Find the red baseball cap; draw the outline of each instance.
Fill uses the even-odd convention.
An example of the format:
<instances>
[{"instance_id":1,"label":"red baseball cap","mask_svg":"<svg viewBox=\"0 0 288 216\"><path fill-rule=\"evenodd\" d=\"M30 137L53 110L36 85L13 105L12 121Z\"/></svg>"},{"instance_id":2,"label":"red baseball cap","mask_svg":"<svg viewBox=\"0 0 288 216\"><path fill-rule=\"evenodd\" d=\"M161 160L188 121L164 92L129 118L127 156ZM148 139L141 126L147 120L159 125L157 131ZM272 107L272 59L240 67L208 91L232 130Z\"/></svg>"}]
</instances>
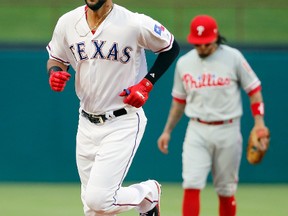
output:
<instances>
[{"instance_id":1,"label":"red baseball cap","mask_svg":"<svg viewBox=\"0 0 288 216\"><path fill-rule=\"evenodd\" d=\"M216 40L218 36L218 26L216 21L213 17L206 15L198 15L192 19L190 26L190 33L187 37L188 42L192 44L207 44L212 42Z\"/></svg>"}]
</instances>

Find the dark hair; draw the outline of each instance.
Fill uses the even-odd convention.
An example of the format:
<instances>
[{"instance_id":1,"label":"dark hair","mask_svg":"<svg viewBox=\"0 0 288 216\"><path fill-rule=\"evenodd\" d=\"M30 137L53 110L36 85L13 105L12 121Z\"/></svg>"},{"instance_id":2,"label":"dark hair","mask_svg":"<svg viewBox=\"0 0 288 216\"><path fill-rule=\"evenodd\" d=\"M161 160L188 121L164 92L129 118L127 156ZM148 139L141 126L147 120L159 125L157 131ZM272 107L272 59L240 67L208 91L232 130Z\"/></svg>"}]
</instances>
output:
<instances>
[{"instance_id":1,"label":"dark hair","mask_svg":"<svg viewBox=\"0 0 288 216\"><path fill-rule=\"evenodd\" d=\"M219 46L221 44L225 44L227 41L225 37L223 37L219 32L218 37L216 42Z\"/></svg>"}]
</instances>

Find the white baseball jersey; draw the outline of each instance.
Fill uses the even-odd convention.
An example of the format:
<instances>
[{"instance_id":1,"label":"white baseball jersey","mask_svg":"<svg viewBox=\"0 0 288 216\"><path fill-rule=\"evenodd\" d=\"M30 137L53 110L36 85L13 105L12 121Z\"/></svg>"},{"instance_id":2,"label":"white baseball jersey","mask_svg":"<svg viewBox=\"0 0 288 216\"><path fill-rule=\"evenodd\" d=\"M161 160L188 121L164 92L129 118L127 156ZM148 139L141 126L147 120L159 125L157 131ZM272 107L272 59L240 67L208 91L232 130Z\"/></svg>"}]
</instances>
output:
<instances>
[{"instance_id":1,"label":"white baseball jersey","mask_svg":"<svg viewBox=\"0 0 288 216\"><path fill-rule=\"evenodd\" d=\"M195 48L180 58L177 63L174 78L174 84L172 92L172 96L177 99L182 100L186 102L185 113L189 118L198 118L205 121L215 121L233 119L241 116L243 111L242 108L241 93L240 88L242 88L248 93L260 86L260 81L243 56L237 49L221 44L213 54L205 58L200 58Z\"/></svg>"},{"instance_id":2,"label":"white baseball jersey","mask_svg":"<svg viewBox=\"0 0 288 216\"><path fill-rule=\"evenodd\" d=\"M147 66L144 49L152 50L154 53L158 53L169 50L172 46L174 38L172 34L164 27L160 23L145 15L131 12L115 3L113 9L98 28L95 34L92 34L86 19L85 6L81 6L72 11L65 14L59 19L54 31L52 39L47 47L50 58L71 66L76 71L75 80L75 86L77 95L80 100L80 107L91 113L99 114L107 111L114 110L127 106L123 102L123 98L117 95L124 89L139 82L147 73Z\"/></svg>"}]
</instances>

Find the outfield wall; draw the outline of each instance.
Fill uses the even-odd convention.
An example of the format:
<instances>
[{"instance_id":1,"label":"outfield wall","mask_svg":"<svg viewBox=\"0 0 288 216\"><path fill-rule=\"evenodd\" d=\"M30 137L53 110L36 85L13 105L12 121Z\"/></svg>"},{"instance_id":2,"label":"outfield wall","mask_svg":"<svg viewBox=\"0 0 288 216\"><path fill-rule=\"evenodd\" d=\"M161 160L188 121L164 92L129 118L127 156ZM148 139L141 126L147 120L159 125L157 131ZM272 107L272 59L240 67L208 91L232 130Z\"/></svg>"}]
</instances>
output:
<instances>
[{"instance_id":1,"label":"outfield wall","mask_svg":"<svg viewBox=\"0 0 288 216\"><path fill-rule=\"evenodd\" d=\"M1 82L0 132L1 136L0 147L0 181L67 182L79 181L75 163L75 139L78 116L78 100L75 95L73 82L74 76L69 83L63 93L56 93L51 91L48 82L46 71L46 64L47 54L44 46L27 49L23 47L14 48L2 46L0 50ZM260 165L254 166L248 164L245 158L246 141L253 124L247 96L243 93L244 107L244 115L242 119L242 128L244 140L243 156L240 174L240 182L288 183L288 143L287 139L288 105L286 82L288 78L287 68L288 58L288 48L263 48L239 47L253 67L262 81L263 91L266 107L266 124L271 130L272 137L271 146L264 160ZM148 119L147 129L133 164L127 177L127 181L133 181L153 178L169 182L181 182L181 157L182 143L188 118L183 118L173 133L169 151L169 155L163 155L158 151L156 142L164 126L171 102L171 92L174 64L156 85L150 96L145 108ZM155 58L154 54L148 53L148 62L152 63ZM181 55L188 51L187 47L182 46Z\"/></svg>"}]
</instances>

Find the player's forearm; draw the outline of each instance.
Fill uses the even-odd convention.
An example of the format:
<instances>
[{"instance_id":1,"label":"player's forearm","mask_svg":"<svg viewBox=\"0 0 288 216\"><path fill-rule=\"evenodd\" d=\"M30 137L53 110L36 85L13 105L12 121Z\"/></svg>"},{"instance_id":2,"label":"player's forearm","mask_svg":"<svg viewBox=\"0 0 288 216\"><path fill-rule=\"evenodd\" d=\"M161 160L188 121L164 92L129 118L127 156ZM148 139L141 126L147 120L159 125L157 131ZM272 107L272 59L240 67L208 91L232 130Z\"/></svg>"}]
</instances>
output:
<instances>
[{"instance_id":1,"label":"player's forearm","mask_svg":"<svg viewBox=\"0 0 288 216\"><path fill-rule=\"evenodd\" d=\"M259 91L249 97L250 101L252 114L254 118L255 127L256 126L262 125L261 126L265 125L264 118L264 104L262 95L261 91ZM256 104L256 108L255 106ZM253 107L255 108L252 108Z\"/></svg>"},{"instance_id":2,"label":"player's forearm","mask_svg":"<svg viewBox=\"0 0 288 216\"><path fill-rule=\"evenodd\" d=\"M47 72L49 72L49 69L53 67L60 67L63 71L67 71L68 67L65 65L55 60L51 59L50 58L47 62Z\"/></svg>"},{"instance_id":3,"label":"player's forearm","mask_svg":"<svg viewBox=\"0 0 288 216\"><path fill-rule=\"evenodd\" d=\"M168 133L170 134L173 130L183 115L185 107L185 104L182 104L177 102L173 100L172 103L169 114L168 119L163 132Z\"/></svg>"},{"instance_id":4,"label":"player's forearm","mask_svg":"<svg viewBox=\"0 0 288 216\"><path fill-rule=\"evenodd\" d=\"M255 93L249 97L250 103L251 104L258 102L263 102L263 99L261 91L259 91Z\"/></svg>"}]
</instances>

